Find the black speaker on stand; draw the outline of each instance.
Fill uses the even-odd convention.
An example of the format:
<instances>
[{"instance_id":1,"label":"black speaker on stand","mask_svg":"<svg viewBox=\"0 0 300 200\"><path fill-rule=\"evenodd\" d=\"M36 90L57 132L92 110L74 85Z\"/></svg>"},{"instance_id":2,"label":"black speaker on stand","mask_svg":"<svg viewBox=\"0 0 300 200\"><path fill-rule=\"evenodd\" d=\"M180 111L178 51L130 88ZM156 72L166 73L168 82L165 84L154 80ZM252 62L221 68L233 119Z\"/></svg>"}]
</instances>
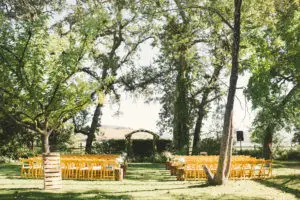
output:
<instances>
[{"instance_id":1,"label":"black speaker on stand","mask_svg":"<svg viewBox=\"0 0 300 200\"><path fill-rule=\"evenodd\" d=\"M243 131L236 131L237 137L237 141L239 141L240 143L240 149L242 152L242 147L241 142L244 141L244 138Z\"/></svg>"}]
</instances>

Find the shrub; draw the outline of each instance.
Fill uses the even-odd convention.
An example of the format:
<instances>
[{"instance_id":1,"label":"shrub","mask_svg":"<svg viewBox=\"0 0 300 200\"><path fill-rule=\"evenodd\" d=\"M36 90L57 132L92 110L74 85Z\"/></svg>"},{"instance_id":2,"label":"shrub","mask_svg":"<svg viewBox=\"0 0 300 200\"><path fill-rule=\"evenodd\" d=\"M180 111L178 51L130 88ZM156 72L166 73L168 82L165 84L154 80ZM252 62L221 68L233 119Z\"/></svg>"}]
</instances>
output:
<instances>
[{"instance_id":1,"label":"shrub","mask_svg":"<svg viewBox=\"0 0 300 200\"><path fill-rule=\"evenodd\" d=\"M295 160L299 161L300 159L300 148L297 149L288 151L287 154L287 159L290 160Z\"/></svg>"},{"instance_id":2,"label":"shrub","mask_svg":"<svg viewBox=\"0 0 300 200\"><path fill-rule=\"evenodd\" d=\"M161 153L162 158L166 161L164 162L169 161L172 159L173 155L172 153L168 151L165 151Z\"/></svg>"},{"instance_id":3,"label":"shrub","mask_svg":"<svg viewBox=\"0 0 300 200\"><path fill-rule=\"evenodd\" d=\"M98 142L94 142L93 147L93 153L101 154L106 153L115 154L119 154L125 151L125 140L116 140L110 139L112 140L105 140Z\"/></svg>"},{"instance_id":4,"label":"shrub","mask_svg":"<svg viewBox=\"0 0 300 200\"><path fill-rule=\"evenodd\" d=\"M144 157L151 157L153 154L153 147L152 142L153 144L152 140L133 140L132 143L133 150L133 154L136 155Z\"/></svg>"},{"instance_id":5,"label":"shrub","mask_svg":"<svg viewBox=\"0 0 300 200\"><path fill-rule=\"evenodd\" d=\"M200 141L200 152L207 152L209 156L210 155L219 155L220 144L220 140L216 138L205 138Z\"/></svg>"},{"instance_id":6,"label":"shrub","mask_svg":"<svg viewBox=\"0 0 300 200\"><path fill-rule=\"evenodd\" d=\"M259 149L251 149L239 150L235 150L233 151L233 155L249 155L253 157L260 158L264 157L263 156L263 153L262 148L257 148Z\"/></svg>"},{"instance_id":7,"label":"shrub","mask_svg":"<svg viewBox=\"0 0 300 200\"><path fill-rule=\"evenodd\" d=\"M298 147L293 147L289 149L287 149L277 148L273 155L274 159L283 160L300 160L300 145L296 146Z\"/></svg>"},{"instance_id":8,"label":"shrub","mask_svg":"<svg viewBox=\"0 0 300 200\"><path fill-rule=\"evenodd\" d=\"M152 160L152 162L159 163L165 163L167 161L167 157L165 157L162 153L160 154L155 154Z\"/></svg>"},{"instance_id":9,"label":"shrub","mask_svg":"<svg viewBox=\"0 0 300 200\"><path fill-rule=\"evenodd\" d=\"M73 131L71 127L64 127L66 128L61 128L58 130L53 131L49 138L50 148L51 151L53 152L57 151L62 152L70 152L70 150L68 147L73 144L72 140L71 139Z\"/></svg>"},{"instance_id":10,"label":"shrub","mask_svg":"<svg viewBox=\"0 0 300 200\"><path fill-rule=\"evenodd\" d=\"M274 159L283 160L288 160L288 150L286 149L277 149L277 150L273 152L273 157Z\"/></svg>"},{"instance_id":11,"label":"shrub","mask_svg":"<svg viewBox=\"0 0 300 200\"><path fill-rule=\"evenodd\" d=\"M274 158L280 160L300 160L300 146L297 146L299 147L288 149L280 149L276 151L276 154L274 154Z\"/></svg>"},{"instance_id":12,"label":"shrub","mask_svg":"<svg viewBox=\"0 0 300 200\"><path fill-rule=\"evenodd\" d=\"M134 161L143 162L147 162L152 160L153 152L153 140L151 139L144 140L140 139L136 140L132 140L133 153L135 157ZM100 142L95 142L93 146L93 153L104 153L119 154L125 151L126 147L125 141L124 139L120 140L116 140L110 139L112 140L104 140ZM159 153L170 150L172 142L171 140L167 140L163 139L157 141L157 153Z\"/></svg>"}]
</instances>

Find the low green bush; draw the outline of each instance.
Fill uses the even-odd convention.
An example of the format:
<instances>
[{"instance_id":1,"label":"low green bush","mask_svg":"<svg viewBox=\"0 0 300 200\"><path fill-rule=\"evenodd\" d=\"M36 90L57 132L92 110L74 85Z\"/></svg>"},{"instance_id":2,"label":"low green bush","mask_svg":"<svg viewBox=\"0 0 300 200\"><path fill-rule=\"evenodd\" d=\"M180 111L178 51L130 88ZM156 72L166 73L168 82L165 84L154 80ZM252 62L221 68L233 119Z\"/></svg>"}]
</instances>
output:
<instances>
[{"instance_id":1,"label":"low green bush","mask_svg":"<svg viewBox=\"0 0 300 200\"><path fill-rule=\"evenodd\" d=\"M200 152L207 152L208 155L219 155L220 143L220 139L214 138L210 137L212 138L205 138L200 141Z\"/></svg>"},{"instance_id":2,"label":"low green bush","mask_svg":"<svg viewBox=\"0 0 300 200\"><path fill-rule=\"evenodd\" d=\"M263 152L262 148L257 148L259 149L251 149L239 150L235 149L233 152L233 155L248 155L252 157L261 158L263 158Z\"/></svg>"},{"instance_id":3,"label":"low green bush","mask_svg":"<svg viewBox=\"0 0 300 200\"><path fill-rule=\"evenodd\" d=\"M98 154L102 154L106 153L113 154L119 154L125 151L125 140L116 140L113 139L109 140L104 140L100 142L95 142L93 143L93 147L92 149L93 153Z\"/></svg>"},{"instance_id":4,"label":"low green bush","mask_svg":"<svg viewBox=\"0 0 300 200\"><path fill-rule=\"evenodd\" d=\"M169 161L173 158L173 154L172 153L168 151L165 151L161 153L162 159L166 161L164 162Z\"/></svg>"},{"instance_id":5,"label":"low green bush","mask_svg":"<svg viewBox=\"0 0 300 200\"><path fill-rule=\"evenodd\" d=\"M32 157L38 154L36 152L32 150L31 150L25 146L16 146L9 144L0 147L0 155L3 157L14 160L18 160L20 158L25 158Z\"/></svg>"},{"instance_id":6,"label":"low green bush","mask_svg":"<svg viewBox=\"0 0 300 200\"><path fill-rule=\"evenodd\" d=\"M136 140L132 140L132 144L133 152L135 159L134 158L135 161L146 162L153 160L153 140L151 139L141 140L143 139L138 139ZM120 140L115 140L111 139L113 140L107 140L99 142L94 142L93 149L93 153L95 153L99 154L104 153L119 154L125 151L126 147L125 141L124 139ZM159 154L165 151L170 151L170 150L172 142L173 141L169 140L162 139L157 141L157 153Z\"/></svg>"},{"instance_id":7,"label":"low green bush","mask_svg":"<svg viewBox=\"0 0 300 200\"><path fill-rule=\"evenodd\" d=\"M274 153L274 158L280 160L298 160L299 162L300 158L300 146L297 147L288 149L281 149L277 150L275 154Z\"/></svg>"},{"instance_id":8,"label":"low green bush","mask_svg":"<svg viewBox=\"0 0 300 200\"><path fill-rule=\"evenodd\" d=\"M155 154L153 157L152 162L157 163L164 163L168 160L167 159L162 153L158 154Z\"/></svg>"},{"instance_id":9,"label":"low green bush","mask_svg":"<svg viewBox=\"0 0 300 200\"><path fill-rule=\"evenodd\" d=\"M288 159L289 160L298 160L299 162L300 158L300 149L298 148L299 149L288 151L287 155Z\"/></svg>"}]
</instances>

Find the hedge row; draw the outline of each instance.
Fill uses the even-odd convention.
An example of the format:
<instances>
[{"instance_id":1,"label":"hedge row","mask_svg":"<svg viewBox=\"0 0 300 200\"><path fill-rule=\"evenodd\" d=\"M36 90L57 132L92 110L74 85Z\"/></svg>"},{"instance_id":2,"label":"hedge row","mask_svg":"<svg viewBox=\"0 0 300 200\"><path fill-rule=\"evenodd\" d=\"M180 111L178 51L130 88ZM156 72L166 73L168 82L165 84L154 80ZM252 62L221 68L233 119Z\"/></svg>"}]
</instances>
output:
<instances>
[{"instance_id":1,"label":"hedge row","mask_svg":"<svg viewBox=\"0 0 300 200\"><path fill-rule=\"evenodd\" d=\"M118 140L110 139L112 140L108 140L99 142L95 142L94 145L93 149L94 153L108 153L117 154L125 151L126 147L125 146L125 140L123 139ZM133 150L134 155L140 157L147 157L152 156L153 151L152 146L152 144L153 140L151 139L144 140L140 139L134 139L136 140L132 140ZM218 155L219 153L220 141L216 139L212 138L205 138L201 140L200 149L200 151L204 151L208 153L208 155ZM168 151L172 152L172 140L162 139L161 139L157 141L157 149L158 153L160 153L164 151Z\"/></svg>"},{"instance_id":2,"label":"hedge row","mask_svg":"<svg viewBox=\"0 0 300 200\"><path fill-rule=\"evenodd\" d=\"M124 139L120 140L116 140L110 139L112 140L108 140L99 142L95 142L93 149L94 153L108 153L117 154L125 151L126 148ZM152 146L153 140L151 139L144 140L140 139L134 139L136 140L132 140L132 142L133 152L135 156L146 156L144 157L152 156L153 152ZM170 140L165 139L161 139L157 141L157 149L158 153L160 153L164 151L171 151L172 141Z\"/></svg>"}]
</instances>

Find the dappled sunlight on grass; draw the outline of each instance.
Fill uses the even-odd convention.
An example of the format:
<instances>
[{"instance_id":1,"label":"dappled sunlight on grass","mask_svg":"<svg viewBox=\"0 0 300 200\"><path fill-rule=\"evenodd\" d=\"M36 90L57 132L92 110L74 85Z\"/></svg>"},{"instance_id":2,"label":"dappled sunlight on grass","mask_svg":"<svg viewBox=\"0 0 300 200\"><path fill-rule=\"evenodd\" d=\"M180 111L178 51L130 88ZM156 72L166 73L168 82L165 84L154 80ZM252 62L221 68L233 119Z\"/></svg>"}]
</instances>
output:
<instances>
[{"instance_id":1,"label":"dappled sunlight on grass","mask_svg":"<svg viewBox=\"0 0 300 200\"><path fill-rule=\"evenodd\" d=\"M93 199L132 199L130 196L126 195L114 195L106 194L100 191L93 190L84 192L47 192L34 190L30 191L23 189L19 189L15 190L11 189L9 191L8 189L4 195L1 191L0 194L0 198L3 199L28 199L32 200L45 199L53 200L60 199L66 199L81 200L88 199L86 200Z\"/></svg>"},{"instance_id":2,"label":"dappled sunlight on grass","mask_svg":"<svg viewBox=\"0 0 300 200\"><path fill-rule=\"evenodd\" d=\"M86 200L95 199L220 199L224 200L233 199L243 199L247 200L254 199L297 199L299 192L299 180L300 170L289 168L297 164L281 163L276 163L276 167L274 167L274 174L278 174L285 173L285 175L279 175L270 179L258 181L247 180L239 181L230 181L224 186L208 186L205 181L176 181L175 177L170 175L163 164L149 163L134 163L129 165L125 179L121 182L113 181L91 181L63 180L63 189L54 191L43 191L43 181L34 179L20 179L19 174L19 166L13 165L0 165L0 199L28 199L32 200L43 199L70 199L75 200L88 199Z\"/></svg>"},{"instance_id":3,"label":"dappled sunlight on grass","mask_svg":"<svg viewBox=\"0 0 300 200\"><path fill-rule=\"evenodd\" d=\"M129 180L142 180L146 181L148 180L167 181L176 181L176 177L172 176L170 176L170 172L164 169L165 166L162 164L152 163L154 164L150 163L142 164L137 163L135 164L129 164L129 166L128 167L133 169L135 170L129 170L126 175L126 179Z\"/></svg>"},{"instance_id":4,"label":"dappled sunlight on grass","mask_svg":"<svg viewBox=\"0 0 300 200\"><path fill-rule=\"evenodd\" d=\"M15 176L19 176L20 174L20 170L21 166L16 164L0 164L0 176L11 176L11 177Z\"/></svg>"},{"instance_id":5,"label":"dappled sunlight on grass","mask_svg":"<svg viewBox=\"0 0 300 200\"><path fill-rule=\"evenodd\" d=\"M298 198L300 198L300 175L279 175L281 176L277 176L270 179L262 180L258 180L258 182L266 186L275 188L283 191L284 192L293 194Z\"/></svg>"},{"instance_id":6,"label":"dappled sunlight on grass","mask_svg":"<svg viewBox=\"0 0 300 200\"><path fill-rule=\"evenodd\" d=\"M300 175L300 162L294 161L274 161L273 168L273 176L284 176L288 175L289 176L293 176Z\"/></svg>"}]
</instances>

